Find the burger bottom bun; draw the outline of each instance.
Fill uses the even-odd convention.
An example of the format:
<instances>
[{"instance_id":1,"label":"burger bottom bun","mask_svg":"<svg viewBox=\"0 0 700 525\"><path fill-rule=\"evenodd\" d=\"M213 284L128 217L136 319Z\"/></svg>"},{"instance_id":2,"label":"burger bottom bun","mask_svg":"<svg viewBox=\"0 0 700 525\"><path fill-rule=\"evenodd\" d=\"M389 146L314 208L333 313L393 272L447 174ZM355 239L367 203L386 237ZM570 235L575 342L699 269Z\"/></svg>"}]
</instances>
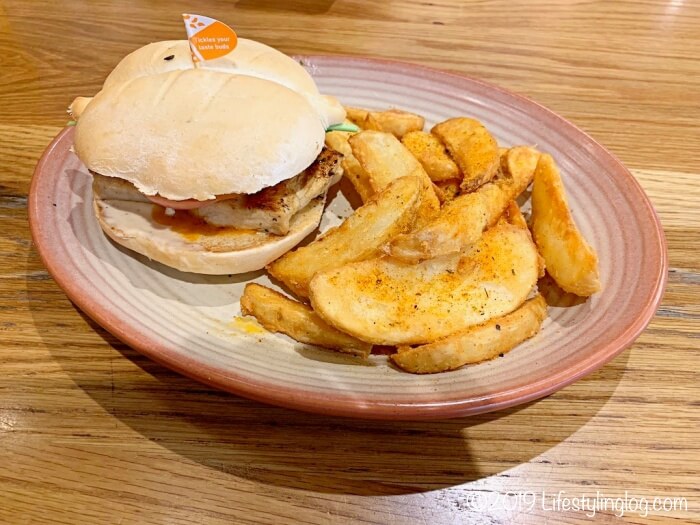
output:
<instances>
[{"instance_id":1,"label":"burger bottom bun","mask_svg":"<svg viewBox=\"0 0 700 525\"><path fill-rule=\"evenodd\" d=\"M285 237L257 231L225 229L213 234L180 233L155 221L152 216L153 204L140 202L113 200L103 200L95 195L93 203L95 214L102 229L113 241L151 259L184 272L217 275L242 273L259 270L297 245L318 226L323 212L325 199L324 195L314 199L293 217L289 233Z\"/></svg>"}]
</instances>

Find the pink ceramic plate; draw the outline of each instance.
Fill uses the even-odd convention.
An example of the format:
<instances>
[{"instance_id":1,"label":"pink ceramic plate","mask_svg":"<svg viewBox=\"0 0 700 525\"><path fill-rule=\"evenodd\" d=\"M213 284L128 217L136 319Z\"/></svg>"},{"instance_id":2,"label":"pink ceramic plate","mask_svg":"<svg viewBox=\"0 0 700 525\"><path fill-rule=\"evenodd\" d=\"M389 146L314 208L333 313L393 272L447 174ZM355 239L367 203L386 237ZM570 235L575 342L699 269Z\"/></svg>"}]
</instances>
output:
<instances>
[{"instance_id":1,"label":"pink ceramic plate","mask_svg":"<svg viewBox=\"0 0 700 525\"><path fill-rule=\"evenodd\" d=\"M103 235L94 218L91 206L90 175L71 152L72 128L60 133L39 161L32 183L29 208L33 238L48 270L73 301L102 326L139 351L162 364L204 383L258 400L297 409L355 417L397 419L444 418L496 410L545 396L602 366L634 341L654 315L664 289L667 264L663 233L652 206L630 172L606 150L569 122L531 101L475 80L416 66L358 58L308 57L302 59L324 92L338 96L347 105L375 108L399 107L425 115L429 125L452 116L469 115L481 120L503 145L534 144L559 162L577 223L599 254L603 291L579 306L552 309L541 333L502 358L449 373L420 377L400 372L388 364L385 356L373 356L368 364L294 342L283 336L257 332L233 319L240 313L238 300L244 284L252 280L269 284L263 272L228 278L179 273L117 247ZM322 226L334 224L349 211L347 200L338 192L327 209Z\"/></svg>"}]
</instances>

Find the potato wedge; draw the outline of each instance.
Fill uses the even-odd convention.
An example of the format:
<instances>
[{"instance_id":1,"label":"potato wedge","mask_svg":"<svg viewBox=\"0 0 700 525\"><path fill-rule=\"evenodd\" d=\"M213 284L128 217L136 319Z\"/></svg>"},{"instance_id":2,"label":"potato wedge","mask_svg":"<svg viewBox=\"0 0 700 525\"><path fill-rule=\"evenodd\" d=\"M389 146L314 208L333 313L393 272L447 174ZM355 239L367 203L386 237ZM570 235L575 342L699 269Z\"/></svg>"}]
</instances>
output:
<instances>
[{"instance_id":1,"label":"potato wedge","mask_svg":"<svg viewBox=\"0 0 700 525\"><path fill-rule=\"evenodd\" d=\"M586 241L576 225L571 214L567 203L564 186L556 164L550 155L544 154L540 158L535 172L532 194L532 211L531 226L534 239L540 252L544 258L548 272L563 290L581 296L589 296L601 290L599 278L598 259L596 253Z\"/></svg>"},{"instance_id":2,"label":"potato wedge","mask_svg":"<svg viewBox=\"0 0 700 525\"><path fill-rule=\"evenodd\" d=\"M367 119L369 112L368 110L354 107L345 106L344 108L346 111L346 118L359 127L362 128L362 125Z\"/></svg>"},{"instance_id":3,"label":"potato wedge","mask_svg":"<svg viewBox=\"0 0 700 525\"><path fill-rule=\"evenodd\" d=\"M287 253L266 267L271 275L281 281L300 297L307 297L309 283L314 275L319 272L336 268L349 263L369 259L380 255L384 246L398 234L409 229L413 224L421 202L422 188L421 180L413 176L398 178L347 218L341 225L328 231L308 245Z\"/></svg>"},{"instance_id":4,"label":"potato wedge","mask_svg":"<svg viewBox=\"0 0 700 525\"><path fill-rule=\"evenodd\" d=\"M391 360L402 369L408 372L419 374L437 373L458 368L467 364L473 364L494 358L507 352L538 333L547 314L547 305L543 297L538 294L514 311L504 316L492 319L485 323L477 325L429 344L416 347L399 347L398 353L392 355Z\"/></svg>"},{"instance_id":5,"label":"potato wedge","mask_svg":"<svg viewBox=\"0 0 700 525\"><path fill-rule=\"evenodd\" d=\"M264 286L253 283L248 283L240 300L243 315L253 315L263 327L272 332L283 333L302 343L324 347L365 358L369 356L372 345L358 340L333 328L326 323L308 306L288 298L281 294Z\"/></svg>"},{"instance_id":6,"label":"potato wedge","mask_svg":"<svg viewBox=\"0 0 700 525\"><path fill-rule=\"evenodd\" d=\"M478 190L457 197L443 206L439 214L428 225L405 234L400 235L393 240L388 249L389 254L406 261L418 261L452 253L456 253L478 240L484 230L494 224L502 214L510 202L526 189L533 177L540 153L531 148L522 146L509 149L505 155L506 159L513 157L513 161L505 160L506 169L498 178L481 186Z\"/></svg>"},{"instance_id":7,"label":"potato wedge","mask_svg":"<svg viewBox=\"0 0 700 525\"><path fill-rule=\"evenodd\" d=\"M374 191L380 191L392 181L403 176L413 175L429 180L420 164L401 143L398 139L388 133L366 129L348 138L353 153L368 175Z\"/></svg>"},{"instance_id":8,"label":"potato wedge","mask_svg":"<svg viewBox=\"0 0 700 525\"><path fill-rule=\"evenodd\" d=\"M528 231L529 233L529 228L527 222L520 209L520 208L515 200L512 200L508 205L504 211L503 218L509 223L515 226Z\"/></svg>"},{"instance_id":9,"label":"potato wedge","mask_svg":"<svg viewBox=\"0 0 700 525\"><path fill-rule=\"evenodd\" d=\"M493 178L496 174L499 164L499 150L496 140L480 122L469 118L461 117L447 120L434 126L431 131L445 146L460 169L463 175L461 187L464 192L472 191Z\"/></svg>"},{"instance_id":10,"label":"potato wedge","mask_svg":"<svg viewBox=\"0 0 700 525\"><path fill-rule=\"evenodd\" d=\"M372 129L389 133L400 139L408 133L414 131L422 130L425 124L425 120L422 116L412 113L395 109L391 109L383 112L370 112L365 122L365 129Z\"/></svg>"},{"instance_id":11,"label":"potato wedge","mask_svg":"<svg viewBox=\"0 0 700 525\"><path fill-rule=\"evenodd\" d=\"M448 154L444 146L435 135L422 131L413 131L405 134L401 140L404 145L417 159L434 182L455 180L456 179L461 179L461 173L457 165Z\"/></svg>"},{"instance_id":12,"label":"potato wedge","mask_svg":"<svg viewBox=\"0 0 700 525\"><path fill-rule=\"evenodd\" d=\"M444 204L456 198L459 193L461 180L457 179L443 181L435 182L433 183L437 189L435 190L438 197L441 203Z\"/></svg>"},{"instance_id":13,"label":"potato wedge","mask_svg":"<svg viewBox=\"0 0 700 525\"><path fill-rule=\"evenodd\" d=\"M366 130L353 135L349 140L352 151L368 177L368 183L374 192L379 192L395 179L406 176L418 176L422 182L422 198L417 219L416 226L426 224L439 212L440 204L433 188L432 182L421 165L401 143L397 138L388 133L370 130Z\"/></svg>"},{"instance_id":14,"label":"potato wedge","mask_svg":"<svg viewBox=\"0 0 700 525\"><path fill-rule=\"evenodd\" d=\"M399 139L408 133L413 131L422 130L425 124L425 120L422 116L409 112L397 109L391 109L384 111L370 111L358 108L346 107L347 117L350 120L362 129L386 132L392 134Z\"/></svg>"},{"instance_id":15,"label":"potato wedge","mask_svg":"<svg viewBox=\"0 0 700 525\"><path fill-rule=\"evenodd\" d=\"M431 342L471 326L508 313L522 304L537 281L538 273L538 256L536 248L526 231L508 224L501 224L486 231L474 245L463 253L429 260L418 264L408 264L393 258L381 258L350 264L337 269L316 274L310 284L310 297L314 310L331 325L362 340L376 344L389 345L421 344Z\"/></svg>"},{"instance_id":16,"label":"potato wedge","mask_svg":"<svg viewBox=\"0 0 700 525\"><path fill-rule=\"evenodd\" d=\"M527 232L531 239L533 238L526 220L521 211L516 201L511 201L497 223L505 222L521 229ZM545 274L545 262L543 257L538 252L538 275L541 279Z\"/></svg>"},{"instance_id":17,"label":"potato wedge","mask_svg":"<svg viewBox=\"0 0 700 525\"><path fill-rule=\"evenodd\" d=\"M498 220L497 224L503 223L507 223L526 231L532 240L532 235L527 222L516 200L509 203L500 219ZM538 275L541 279L545 274L545 262L543 257L538 253Z\"/></svg>"},{"instance_id":18,"label":"potato wedge","mask_svg":"<svg viewBox=\"0 0 700 525\"><path fill-rule=\"evenodd\" d=\"M363 202L369 200L375 193L369 183L369 178L353 154L349 142L349 138L354 133L339 131L326 132L325 142L326 146L342 154L343 158L341 165L343 168L344 175L351 183Z\"/></svg>"},{"instance_id":19,"label":"potato wedge","mask_svg":"<svg viewBox=\"0 0 700 525\"><path fill-rule=\"evenodd\" d=\"M539 293L542 295L549 306L566 308L583 304L587 301L587 297L583 297L563 290L554 280L549 274L544 274L539 280L537 286Z\"/></svg>"}]
</instances>

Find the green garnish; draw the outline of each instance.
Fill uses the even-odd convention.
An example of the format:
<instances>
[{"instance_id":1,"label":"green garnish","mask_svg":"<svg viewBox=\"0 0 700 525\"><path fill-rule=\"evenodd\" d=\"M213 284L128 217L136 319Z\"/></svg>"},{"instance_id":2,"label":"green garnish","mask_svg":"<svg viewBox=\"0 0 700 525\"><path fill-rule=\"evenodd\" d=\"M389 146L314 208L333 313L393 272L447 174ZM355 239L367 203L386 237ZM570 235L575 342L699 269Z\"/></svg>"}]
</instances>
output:
<instances>
[{"instance_id":1,"label":"green garnish","mask_svg":"<svg viewBox=\"0 0 700 525\"><path fill-rule=\"evenodd\" d=\"M331 126L326 129L327 132L332 131L358 132L360 129L359 127L351 123L342 123L336 124Z\"/></svg>"},{"instance_id":2,"label":"green garnish","mask_svg":"<svg viewBox=\"0 0 700 525\"><path fill-rule=\"evenodd\" d=\"M74 126L78 123L74 120L71 120L66 123L66 126Z\"/></svg>"}]
</instances>

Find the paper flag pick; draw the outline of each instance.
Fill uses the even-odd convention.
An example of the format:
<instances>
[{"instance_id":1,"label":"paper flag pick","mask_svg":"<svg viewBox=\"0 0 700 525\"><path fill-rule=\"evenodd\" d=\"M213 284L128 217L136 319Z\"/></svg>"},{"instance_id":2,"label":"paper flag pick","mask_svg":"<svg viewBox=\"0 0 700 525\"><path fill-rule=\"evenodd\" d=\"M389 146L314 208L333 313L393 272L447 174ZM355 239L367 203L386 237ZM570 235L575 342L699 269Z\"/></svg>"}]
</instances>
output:
<instances>
[{"instance_id":1,"label":"paper flag pick","mask_svg":"<svg viewBox=\"0 0 700 525\"><path fill-rule=\"evenodd\" d=\"M237 45L237 35L229 26L217 20L200 15L192 14L182 14L194 63L202 61L215 59L226 55L232 51Z\"/></svg>"}]
</instances>

